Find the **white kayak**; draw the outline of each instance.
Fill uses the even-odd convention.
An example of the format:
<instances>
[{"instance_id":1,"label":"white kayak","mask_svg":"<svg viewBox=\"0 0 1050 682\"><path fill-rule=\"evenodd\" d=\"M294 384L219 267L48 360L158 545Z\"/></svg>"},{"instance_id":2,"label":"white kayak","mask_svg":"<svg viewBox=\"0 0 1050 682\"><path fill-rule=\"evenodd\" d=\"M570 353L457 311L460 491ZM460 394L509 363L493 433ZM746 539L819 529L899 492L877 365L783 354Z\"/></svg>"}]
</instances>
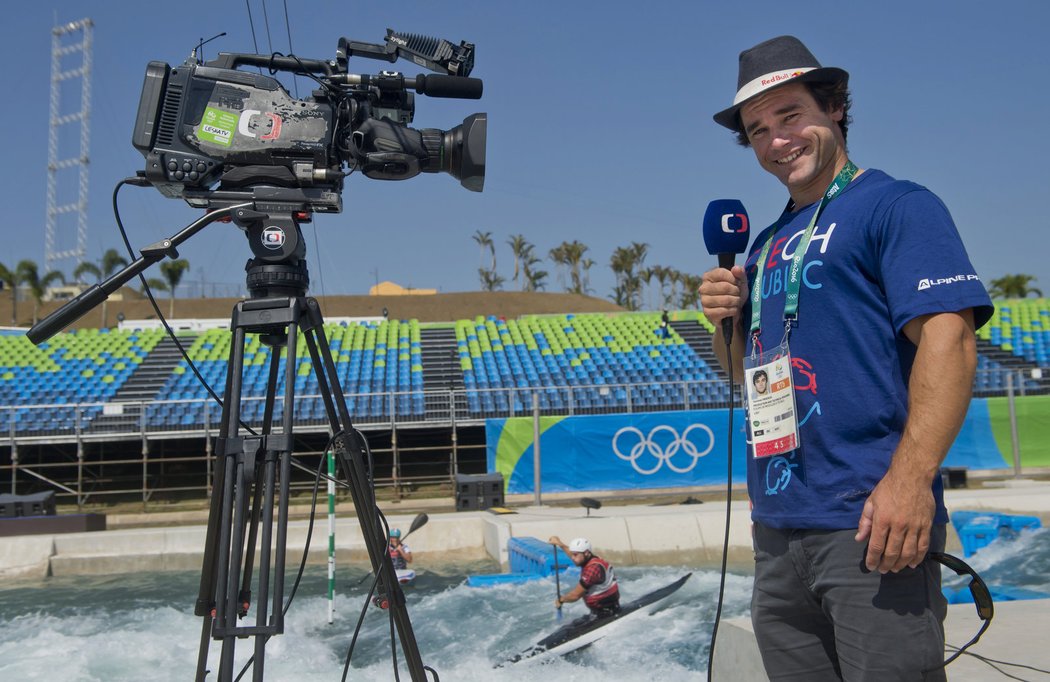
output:
<instances>
[{"instance_id":1,"label":"white kayak","mask_svg":"<svg viewBox=\"0 0 1050 682\"><path fill-rule=\"evenodd\" d=\"M617 624L644 614L652 613L661 603L680 588L691 577L691 572L673 583L649 593L634 601L621 605L620 611L614 615L600 618L588 617L579 618L564 626L527 649L511 658L505 663L516 663L524 660L566 654L588 645L608 634Z\"/></svg>"}]
</instances>

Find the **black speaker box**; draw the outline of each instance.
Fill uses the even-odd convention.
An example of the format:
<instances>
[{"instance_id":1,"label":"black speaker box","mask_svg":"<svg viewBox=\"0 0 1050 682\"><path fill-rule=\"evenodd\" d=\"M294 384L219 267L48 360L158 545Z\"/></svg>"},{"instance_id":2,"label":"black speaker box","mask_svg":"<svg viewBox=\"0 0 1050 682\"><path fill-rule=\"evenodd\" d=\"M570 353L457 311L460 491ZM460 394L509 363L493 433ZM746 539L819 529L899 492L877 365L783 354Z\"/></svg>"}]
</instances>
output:
<instances>
[{"instance_id":1,"label":"black speaker box","mask_svg":"<svg viewBox=\"0 0 1050 682\"><path fill-rule=\"evenodd\" d=\"M456 511L484 510L493 507L501 507L504 503L504 489L502 473L474 475L455 475L455 489Z\"/></svg>"}]
</instances>

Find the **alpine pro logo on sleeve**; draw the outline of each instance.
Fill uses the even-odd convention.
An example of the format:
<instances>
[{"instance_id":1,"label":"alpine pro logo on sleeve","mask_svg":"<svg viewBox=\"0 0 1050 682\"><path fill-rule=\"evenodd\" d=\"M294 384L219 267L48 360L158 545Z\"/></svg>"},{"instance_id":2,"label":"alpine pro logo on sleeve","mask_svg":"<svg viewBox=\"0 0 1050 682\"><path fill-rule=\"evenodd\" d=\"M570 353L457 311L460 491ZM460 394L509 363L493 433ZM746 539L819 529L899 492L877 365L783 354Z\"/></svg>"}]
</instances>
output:
<instances>
[{"instance_id":1,"label":"alpine pro logo on sleeve","mask_svg":"<svg viewBox=\"0 0 1050 682\"><path fill-rule=\"evenodd\" d=\"M926 290L936 286L968 281L980 281L980 278L975 274L961 274L944 278L922 278L918 283L917 290L920 291Z\"/></svg>"}]
</instances>

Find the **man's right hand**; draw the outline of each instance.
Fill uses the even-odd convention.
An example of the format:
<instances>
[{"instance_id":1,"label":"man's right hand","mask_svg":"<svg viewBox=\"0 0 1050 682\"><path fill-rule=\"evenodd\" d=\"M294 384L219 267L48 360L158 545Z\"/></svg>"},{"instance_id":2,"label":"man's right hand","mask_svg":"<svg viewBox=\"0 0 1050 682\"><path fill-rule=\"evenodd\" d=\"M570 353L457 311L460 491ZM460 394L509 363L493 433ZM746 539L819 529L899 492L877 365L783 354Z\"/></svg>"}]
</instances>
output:
<instances>
[{"instance_id":1,"label":"man's right hand","mask_svg":"<svg viewBox=\"0 0 1050 682\"><path fill-rule=\"evenodd\" d=\"M739 318L740 312L749 295L745 271L741 265L734 265L732 270L721 268L713 268L703 274L699 290L701 307L705 316L718 328L724 318Z\"/></svg>"},{"instance_id":2,"label":"man's right hand","mask_svg":"<svg viewBox=\"0 0 1050 682\"><path fill-rule=\"evenodd\" d=\"M723 369L729 371L730 356L725 345L722 320L733 319L736 326L736 332L732 334L732 349L733 373L735 382L740 383L743 377L743 355L746 347L743 330L747 328L740 316L742 308L749 296L746 275L743 266L736 265L730 270L723 268L714 268L703 274L699 291L702 311L715 328L715 339L713 349Z\"/></svg>"}]
</instances>

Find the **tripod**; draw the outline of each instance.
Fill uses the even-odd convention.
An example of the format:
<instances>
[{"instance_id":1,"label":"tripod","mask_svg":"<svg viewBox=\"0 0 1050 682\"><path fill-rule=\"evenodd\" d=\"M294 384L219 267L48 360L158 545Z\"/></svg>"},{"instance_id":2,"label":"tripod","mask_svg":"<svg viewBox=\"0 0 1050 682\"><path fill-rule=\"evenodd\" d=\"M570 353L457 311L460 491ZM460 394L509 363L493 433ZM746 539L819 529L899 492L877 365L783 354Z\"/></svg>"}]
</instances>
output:
<instances>
[{"instance_id":1,"label":"tripod","mask_svg":"<svg viewBox=\"0 0 1050 682\"><path fill-rule=\"evenodd\" d=\"M295 391L295 360L299 332L305 339L333 436L333 451L349 485L371 565L378 578L378 591L386 595L412 681L422 682L427 679L399 583L388 553L386 535L379 519L361 437L353 428L324 329L318 301L306 296L308 278L297 214L284 211L264 214L249 210L236 212L234 220L245 227L256 258L248 262L247 281L252 298L238 302L231 316L232 339L216 453L216 479L211 501L200 587L194 613L203 619L196 675L197 682L206 679L209 639L222 640L218 681L231 682L234 678L234 655L237 638L254 638L253 680L263 681L265 646L270 637L283 633L286 542ZM240 406L246 335L259 333L261 342L272 347L261 434L242 435ZM287 349L280 431L272 431L280 373L280 349ZM254 624L238 624L246 618L254 586L257 590ZM274 255L262 251L277 241L282 242ZM255 566L260 569L256 580L252 580Z\"/></svg>"},{"instance_id":2,"label":"tripod","mask_svg":"<svg viewBox=\"0 0 1050 682\"><path fill-rule=\"evenodd\" d=\"M232 337L216 457L219 462L210 508L205 550L195 614L204 618L195 680L205 682L210 637L222 641L219 682L233 682L235 639L255 637L253 680L263 681L265 645L269 638L282 633L288 501L293 435L295 360L299 332L305 337L333 436L332 449L348 483L379 593L385 595L413 682L427 682L402 592L387 550L387 538L379 518L361 437L353 428L324 330L317 300L305 296L309 282L300 223L313 210L337 212L342 209L339 194L328 189L258 186L242 190L184 191L187 203L210 211L174 236L143 248L140 257L116 274L91 287L33 326L26 336L38 345L87 313L130 280L166 257L178 258L177 247L215 220L231 220L245 231L255 258L247 262L247 285L252 298L237 303L231 317ZM262 433L242 436L240 408L245 339L252 332L273 348L266 389ZM272 432L282 347L287 350L280 432ZM246 618L253 586L257 586L255 625L238 625L238 618ZM253 582L254 566L259 565L259 574ZM274 506L278 512L274 538Z\"/></svg>"}]
</instances>

